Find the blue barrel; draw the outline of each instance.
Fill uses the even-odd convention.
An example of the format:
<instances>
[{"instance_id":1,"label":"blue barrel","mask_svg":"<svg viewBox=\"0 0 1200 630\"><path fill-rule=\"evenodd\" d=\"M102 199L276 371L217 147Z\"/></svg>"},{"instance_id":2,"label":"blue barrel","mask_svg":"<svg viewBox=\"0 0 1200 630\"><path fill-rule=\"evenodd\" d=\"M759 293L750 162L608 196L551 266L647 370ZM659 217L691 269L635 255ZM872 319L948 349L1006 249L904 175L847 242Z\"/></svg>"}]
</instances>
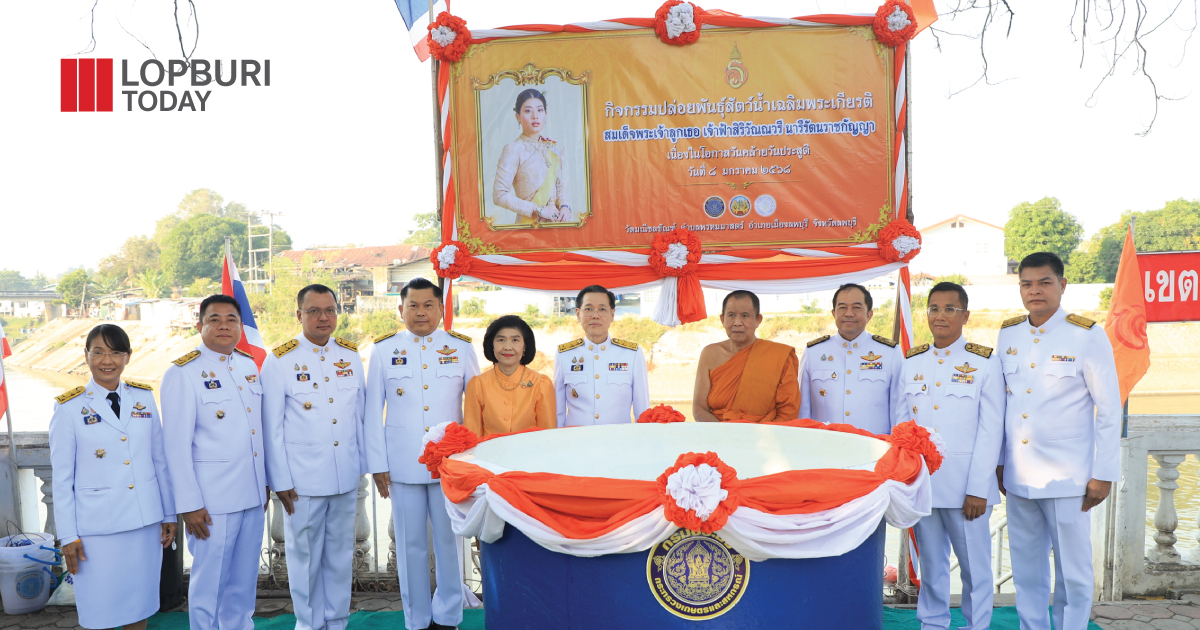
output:
<instances>
[{"instance_id":1,"label":"blue barrel","mask_svg":"<svg viewBox=\"0 0 1200 630\"><path fill-rule=\"evenodd\" d=\"M884 558L885 525L881 522L876 531L854 550L840 556L809 559L773 559L762 562L750 562L745 587L738 602L717 617L700 620L685 619L667 610L654 595L648 581L648 563L652 551L584 558L553 552L535 543L509 524L501 540L482 544L482 568L486 630L609 630L616 627L628 630L806 628L861 630L880 630L882 626L882 585Z\"/></svg>"}]
</instances>

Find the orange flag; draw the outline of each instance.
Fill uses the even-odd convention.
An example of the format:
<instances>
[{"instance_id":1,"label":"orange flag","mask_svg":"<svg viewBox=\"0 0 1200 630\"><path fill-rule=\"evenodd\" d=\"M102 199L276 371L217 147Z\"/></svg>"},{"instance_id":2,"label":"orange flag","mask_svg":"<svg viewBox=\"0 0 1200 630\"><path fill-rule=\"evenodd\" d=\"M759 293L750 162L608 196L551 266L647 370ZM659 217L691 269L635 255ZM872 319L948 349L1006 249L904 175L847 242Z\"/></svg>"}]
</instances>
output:
<instances>
[{"instance_id":1,"label":"orange flag","mask_svg":"<svg viewBox=\"0 0 1200 630\"><path fill-rule=\"evenodd\" d=\"M914 35L915 36L938 20L938 15L933 0L910 0L910 6L913 10L917 22L918 28Z\"/></svg>"},{"instance_id":2,"label":"orange flag","mask_svg":"<svg viewBox=\"0 0 1200 630\"><path fill-rule=\"evenodd\" d=\"M1145 298L1141 274L1138 266L1132 232L1130 227L1124 244L1112 295L1109 314L1104 326L1113 348L1121 393L1122 403L1126 402L1131 391L1145 374L1150 366L1150 351L1148 343Z\"/></svg>"}]
</instances>

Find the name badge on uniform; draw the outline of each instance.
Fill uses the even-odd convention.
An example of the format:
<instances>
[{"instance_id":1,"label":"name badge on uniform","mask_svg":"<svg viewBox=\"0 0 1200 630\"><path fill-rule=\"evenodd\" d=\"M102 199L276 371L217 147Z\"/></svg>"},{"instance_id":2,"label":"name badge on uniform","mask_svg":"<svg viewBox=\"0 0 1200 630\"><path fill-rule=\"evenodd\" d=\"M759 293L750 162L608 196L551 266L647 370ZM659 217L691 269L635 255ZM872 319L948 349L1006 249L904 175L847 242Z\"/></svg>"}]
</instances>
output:
<instances>
[{"instance_id":1,"label":"name badge on uniform","mask_svg":"<svg viewBox=\"0 0 1200 630\"><path fill-rule=\"evenodd\" d=\"M629 371L628 363L609 363L608 371Z\"/></svg>"},{"instance_id":2,"label":"name badge on uniform","mask_svg":"<svg viewBox=\"0 0 1200 630\"><path fill-rule=\"evenodd\" d=\"M205 388L210 390L222 388L219 380L214 379L212 380L208 380L204 381Z\"/></svg>"},{"instance_id":3,"label":"name badge on uniform","mask_svg":"<svg viewBox=\"0 0 1200 630\"><path fill-rule=\"evenodd\" d=\"M134 405L133 410L131 413L131 418L148 418L153 417L149 411L145 411L146 407L142 403L138 402L138 403Z\"/></svg>"},{"instance_id":4,"label":"name badge on uniform","mask_svg":"<svg viewBox=\"0 0 1200 630\"><path fill-rule=\"evenodd\" d=\"M391 359L391 365L407 365L407 357L402 356L398 356Z\"/></svg>"},{"instance_id":5,"label":"name badge on uniform","mask_svg":"<svg viewBox=\"0 0 1200 630\"><path fill-rule=\"evenodd\" d=\"M1058 355L1052 355L1052 361L1059 362L1075 362L1075 356Z\"/></svg>"},{"instance_id":6,"label":"name badge on uniform","mask_svg":"<svg viewBox=\"0 0 1200 630\"><path fill-rule=\"evenodd\" d=\"M444 356L439 358L439 364L443 365L450 364L457 364L459 361L459 357L455 356Z\"/></svg>"},{"instance_id":7,"label":"name badge on uniform","mask_svg":"<svg viewBox=\"0 0 1200 630\"><path fill-rule=\"evenodd\" d=\"M866 362L862 362L860 365L860 370L882 370L883 368L882 363L877 361L870 361Z\"/></svg>"},{"instance_id":8,"label":"name badge on uniform","mask_svg":"<svg viewBox=\"0 0 1200 630\"><path fill-rule=\"evenodd\" d=\"M307 373L299 373L295 375L299 382L306 382L310 380L310 375Z\"/></svg>"},{"instance_id":9,"label":"name badge on uniform","mask_svg":"<svg viewBox=\"0 0 1200 630\"><path fill-rule=\"evenodd\" d=\"M81 411L85 425L89 425L101 422L101 418L95 410L88 408L83 408Z\"/></svg>"},{"instance_id":10,"label":"name badge on uniform","mask_svg":"<svg viewBox=\"0 0 1200 630\"><path fill-rule=\"evenodd\" d=\"M245 376L245 378L248 383L257 383L258 378L258 374L249 374Z\"/></svg>"},{"instance_id":11,"label":"name badge on uniform","mask_svg":"<svg viewBox=\"0 0 1200 630\"><path fill-rule=\"evenodd\" d=\"M583 365L579 364L575 364L570 367L571 372L582 372L583 370Z\"/></svg>"},{"instance_id":12,"label":"name badge on uniform","mask_svg":"<svg viewBox=\"0 0 1200 630\"><path fill-rule=\"evenodd\" d=\"M349 377L353 376L353 369L337 369L336 372L336 376L340 378Z\"/></svg>"}]
</instances>

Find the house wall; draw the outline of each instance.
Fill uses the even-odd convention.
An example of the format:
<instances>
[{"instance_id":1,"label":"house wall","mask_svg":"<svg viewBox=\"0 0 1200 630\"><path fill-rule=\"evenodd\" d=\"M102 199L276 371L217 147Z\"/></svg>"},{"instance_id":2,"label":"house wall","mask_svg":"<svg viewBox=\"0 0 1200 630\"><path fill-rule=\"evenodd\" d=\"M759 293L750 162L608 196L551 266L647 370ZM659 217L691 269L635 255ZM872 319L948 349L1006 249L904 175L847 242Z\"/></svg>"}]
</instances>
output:
<instances>
[{"instance_id":1,"label":"house wall","mask_svg":"<svg viewBox=\"0 0 1200 630\"><path fill-rule=\"evenodd\" d=\"M966 219L962 228L951 228L952 223L946 223L922 232L922 250L910 263L910 270L913 274L924 273L934 276L940 276L957 273L970 277L981 275L1002 275L1007 273L1007 258L1004 254L1004 234L1002 230Z\"/></svg>"}]
</instances>

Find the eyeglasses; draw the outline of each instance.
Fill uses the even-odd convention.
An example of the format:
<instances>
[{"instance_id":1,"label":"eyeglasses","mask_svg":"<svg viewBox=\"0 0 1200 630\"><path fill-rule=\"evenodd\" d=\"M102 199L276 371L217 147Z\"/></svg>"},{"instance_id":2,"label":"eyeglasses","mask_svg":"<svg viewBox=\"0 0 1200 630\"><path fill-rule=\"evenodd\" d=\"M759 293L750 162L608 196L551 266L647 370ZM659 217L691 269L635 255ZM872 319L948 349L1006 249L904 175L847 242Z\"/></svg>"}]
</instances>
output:
<instances>
[{"instance_id":1,"label":"eyeglasses","mask_svg":"<svg viewBox=\"0 0 1200 630\"><path fill-rule=\"evenodd\" d=\"M948 317L951 317L955 315L959 312L965 311L965 309L954 307L947 307L944 309L940 309L936 306L930 306L927 310L928 315L931 317L936 317L943 313Z\"/></svg>"},{"instance_id":2,"label":"eyeglasses","mask_svg":"<svg viewBox=\"0 0 1200 630\"><path fill-rule=\"evenodd\" d=\"M582 309L581 308L581 312L586 315L592 315L598 313L601 315L606 315L611 312L609 308L605 307L601 307L597 309L589 306Z\"/></svg>"},{"instance_id":3,"label":"eyeglasses","mask_svg":"<svg viewBox=\"0 0 1200 630\"><path fill-rule=\"evenodd\" d=\"M116 352L106 352L90 350L85 353L95 359L99 360L107 357L111 357L115 359L121 359L129 355L129 353L120 351Z\"/></svg>"},{"instance_id":4,"label":"eyeglasses","mask_svg":"<svg viewBox=\"0 0 1200 630\"><path fill-rule=\"evenodd\" d=\"M334 317L338 314L338 310L335 308L320 309L314 308L303 311L303 313L310 317L316 318L323 314L330 318Z\"/></svg>"}]
</instances>

